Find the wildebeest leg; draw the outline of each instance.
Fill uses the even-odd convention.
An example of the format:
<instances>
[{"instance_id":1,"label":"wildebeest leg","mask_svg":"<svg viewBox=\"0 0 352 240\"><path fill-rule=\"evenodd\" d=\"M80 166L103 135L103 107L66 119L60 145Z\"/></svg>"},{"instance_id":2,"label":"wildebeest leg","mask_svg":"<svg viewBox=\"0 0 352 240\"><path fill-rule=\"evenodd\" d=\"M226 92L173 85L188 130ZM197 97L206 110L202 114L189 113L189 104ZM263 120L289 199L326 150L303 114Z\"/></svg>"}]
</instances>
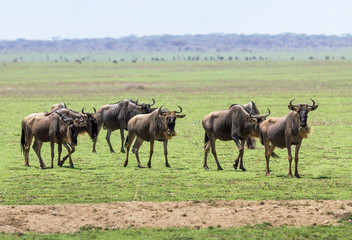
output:
<instances>
[{"instance_id":1,"label":"wildebeest leg","mask_svg":"<svg viewBox=\"0 0 352 240\"><path fill-rule=\"evenodd\" d=\"M239 154L235 162L234 167L237 171L237 168L239 160L240 160L240 168L242 171L246 171L246 170L243 165L243 160L244 150L245 140L241 140L241 145L242 149L239 152Z\"/></svg>"},{"instance_id":2,"label":"wildebeest leg","mask_svg":"<svg viewBox=\"0 0 352 240\"><path fill-rule=\"evenodd\" d=\"M124 163L124 167L126 167L128 165L128 161L129 151L133 141L136 135L137 134L134 134L129 131L128 134L128 141L126 143L127 150L126 153L126 158Z\"/></svg>"},{"instance_id":3,"label":"wildebeest leg","mask_svg":"<svg viewBox=\"0 0 352 240\"><path fill-rule=\"evenodd\" d=\"M125 153L124 146L124 139L125 141L124 136L124 128L122 128L120 129L121 141L121 152L124 153Z\"/></svg>"},{"instance_id":4,"label":"wildebeest leg","mask_svg":"<svg viewBox=\"0 0 352 240\"><path fill-rule=\"evenodd\" d=\"M54 141L50 141L51 149L51 168L53 168L54 154L54 143L55 145Z\"/></svg>"},{"instance_id":5,"label":"wildebeest leg","mask_svg":"<svg viewBox=\"0 0 352 240\"><path fill-rule=\"evenodd\" d=\"M93 139L93 146L92 153L96 153L96 146L95 148L97 140L96 138L94 141Z\"/></svg>"},{"instance_id":6,"label":"wildebeest leg","mask_svg":"<svg viewBox=\"0 0 352 240\"><path fill-rule=\"evenodd\" d=\"M299 151L301 144L301 142L300 142L296 145L295 156L295 176L296 178L300 178L300 175L298 173L298 162L299 158L298 160Z\"/></svg>"},{"instance_id":7,"label":"wildebeest leg","mask_svg":"<svg viewBox=\"0 0 352 240\"><path fill-rule=\"evenodd\" d=\"M45 168L45 165L41 157L41 152L42 142L38 141L35 139L33 146L33 148L37 155L40 163L40 167L43 169Z\"/></svg>"},{"instance_id":8,"label":"wildebeest leg","mask_svg":"<svg viewBox=\"0 0 352 240\"><path fill-rule=\"evenodd\" d=\"M209 167L207 165L207 158L210 148L210 141L207 141L204 146L204 162L203 167L207 170L209 170Z\"/></svg>"},{"instance_id":9,"label":"wildebeest leg","mask_svg":"<svg viewBox=\"0 0 352 240\"><path fill-rule=\"evenodd\" d=\"M167 150L167 146L168 140L164 140L163 144L164 148L165 161L166 167L171 167L168 162L167 154L168 154Z\"/></svg>"},{"instance_id":10,"label":"wildebeest leg","mask_svg":"<svg viewBox=\"0 0 352 240\"><path fill-rule=\"evenodd\" d=\"M61 157L62 149L62 143L58 143L58 164L57 162L58 166L60 166Z\"/></svg>"},{"instance_id":11,"label":"wildebeest leg","mask_svg":"<svg viewBox=\"0 0 352 240\"><path fill-rule=\"evenodd\" d=\"M293 177L292 175L291 168L292 160L291 145L290 140L286 140L286 143L288 152L288 156L289 166L288 175L289 177Z\"/></svg>"},{"instance_id":12,"label":"wildebeest leg","mask_svg":"<svg viewBox=\"0 0 352 240\"><path fill-rule=\"evenodd\" d=\"M148 168L151 168L151 160L153 153L154 144L154 140L151 140L150 143L150 153L149 160L147 164Z\"/></svg>"},{"instance_id":13,"label":"wildebeest leg","mask_svg":"<svg viewBox=\"0 0 352 240\"><path fill-rule=\"evenodd\" d=\"M70 145L69 145L71 148L70 153L65 156L61 162L61 166L62 166L66 159L75 152L75 148Z\"/></svg>"},{"instance_id":14,"label":"wildebeest leg","mask_svg":"<svg viewBox=\"0 0 352 240\"><path fill-rule=\"evenodd\" d=\"M109 146L110 150L111 153L115 153L113 149L110 141L110 137L112 132L110 129L107 129L107 131L106 140Z\"/></svg>"},{"instance_id":15,"label":"wildebeest leg","mask_svg":"<svg viewBox=\"0 0 352 240\"><path fill-rule=\"evenodd\" d=\"M137 138L133 146L133 149L132 149L134 152L137 160L138 166L139 168L143 168L143 167L140 162L139 157L138 151L141 146L143 142L143 140L137 137Z\"/></svg>"},{"instance_id":16,"label":"wildebeest leg","mask_svg":"<svg viewBox=\"0 0 352 240\"><path fill-rule=\"evenodd\" d=\"M32 135L28 135L27 138L27 142L26 140L24 149L25 157L25 166L29 166L29 154L30 148L32 141L33 137Z\"/></svg>"},{"instance_id":17,"label":"wildebeest leg","mask_svg":"<svg viewBox=\"0 0 352 240\"><path fill-rule=\"evenodd\" d=\"M269 163L270 157L272 152L274 151L275 147L272 143L271 146L269 140L265 140L265 150L266 166L266 176L270 175Z\"/></svg>"},{"instance_id":18,"label":"wildebeest leg","mask_svg":"<svg viewBox=\"0 0 352 240\"><path fill-rule=\"evenodd\" d=\"M215 146L215 143L216 139L212 138L208 139L210 140L210 142L212 153L216 161L216 162L218 169L219 170L223 170L222 167L221 167L217 157Z\"/></svg>"},{"instance_id":19,"label":"wildebeest leg","mask_svg":"<svg viewBox=\"0 0 352 240\"><path fill-rule=\"evenodd\" d=\"M67 149L68 153L68 155L64 157L62 161L60 162L60 166L62 166L67 158L68 156L69 160L70 166L72 168L74 168L74 165L72 161L71 155L75 150L75 148L74 147L70 145L70 147L69 147L67 143L66 142L63 144L66 149ZM71 150L70 148L71 147Z\"/></svg>"},{"instance_id":20,"label":"wildebeest leg","mask_svg":"<svg viewBox=\"0 0 352 240\"><path fill-rule=\"evenodd\" d=\"M231 137L234 141L239 150L241 150L243 148L240 143L238 137L235 135L231 136Z\"/></svg>"}]
</instances>

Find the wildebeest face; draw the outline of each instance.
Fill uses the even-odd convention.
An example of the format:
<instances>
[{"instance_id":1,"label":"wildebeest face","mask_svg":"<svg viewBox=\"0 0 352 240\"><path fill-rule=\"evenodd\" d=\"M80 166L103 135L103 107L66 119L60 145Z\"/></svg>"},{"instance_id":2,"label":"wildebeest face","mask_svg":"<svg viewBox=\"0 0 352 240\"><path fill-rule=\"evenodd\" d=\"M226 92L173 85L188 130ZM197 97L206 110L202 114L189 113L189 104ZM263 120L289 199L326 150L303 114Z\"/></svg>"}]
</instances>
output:
<instances>
[{"instance_id":1,"label":"wildebeest face","mask_svg":"<svg viewBox=\"0 0 352 240\"><path fill-rule=\"evenodd\" d=\"M66 135L68 139L69 144L73 146L76 146L77 144L77 139L80 127L78 122L77 121L72 119L73 118L68 118L67 116L63 114L61 117L61 118L64 122L64 123L67 127L67 131Z\"/></svg>"},{"instance_id":2,"label":"wildebeest face","mask_svg":"<svg viewBox=\"0 0 352 240\"><path fill-rule=\"evenodd\" d=\"M292 105L292 101L294 100L293 98L290 102L290 103L288 106L289 109L298 113L299 114L300 122L300 129L301 131L305 131L309 130L307 123L308 113L317 109L319 105L315 105L315 101L311 99L311 100L313 103L313 105L303 104Z\"/></svg>"},{"instance_id":3,"label":"wildebeest face","mask_svg":"<svg viewBox=\"0 0 352 240\"><path fill-rule=\"evenodd\" d=\"M70 131L69 131L71 142L69 143L73 146L76 146L78 141L77 139L79 132L79 127L77 123L75 121L74 123L69 125L69 126Z\"/></svg>"},{"instance_id":4,"label":"wildebeest face","mask_svg":"<svg viewBox=\"0 0 352 240\"><path fill-rule=\"evenodd\" d=\"M153 106L155 104L155 100L152 98L153 103L143 103L139 104L138 102L138 98L137 101L134 103L138 106L141 107L141 113L143 114L147 114L152 112L154 110L150 107Z\"/></svg>"},{"instance_id":5,"label":"wildebeest face","mask_svg":"<svg viewBox=\"0 0 352 240\"><path fill-rule=\"evenodd\" d=\"M98 132L98 126L97 121L95 116L96 110L93 106L94 112L95 113L84 112L84 108L82 109L82 113L85 117L87 119L87 123L85 127L84 125L84 128L88 133L91 139L95 140L97 138Z\"/></svg>"},{"instance_id":6,"label":"wildebeest face","mask_svg":"<svg viewBox=\"0 0 352 240\"><path fill-rule=\"evenodd\" d=\"M178 118L182 118L186 116L187 115L179 115L176 113L181 113L182 111L182 109L179 105L180 111L170 111L162 110L160 106L159 110L159 114L163 116L165 118L165 122L167 129L167 135L170 136L175 136L176 134L174 127L175 128L176 119Z\"/></svg>"}]
</instances>

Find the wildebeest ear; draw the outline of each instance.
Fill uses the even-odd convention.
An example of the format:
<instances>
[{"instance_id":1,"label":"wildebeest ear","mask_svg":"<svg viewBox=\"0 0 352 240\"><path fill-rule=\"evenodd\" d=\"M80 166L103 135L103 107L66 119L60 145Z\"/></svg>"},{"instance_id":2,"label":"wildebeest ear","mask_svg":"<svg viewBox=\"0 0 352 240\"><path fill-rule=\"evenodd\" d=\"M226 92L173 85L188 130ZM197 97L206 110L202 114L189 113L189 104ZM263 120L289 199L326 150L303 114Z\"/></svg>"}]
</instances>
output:
<instances>
[{"instance_id":1,"label":"wildebeest ear","mask_svg":"<svg viewBox=\"0 0 352 240\"><path fill-rule=\"evenodd\" d=\"M293 111L296 111L297 110L297 106L289 105L288 104L288 108Z\"/></svg>"},{"instance_id":2,"label":"wildebeest ear","mask_svg":"<svg viewBox=\"0 0 352 240\"><path fill-rule=\"evenodd\" d=\"M313 111L317 109L318 107L318 105L315 105L308 110Z\"/></svg>"},{"instance_id":3,"label":"wildebeest ear","mask_svg":"<svg viewBox=\"0 0 352 240\"><path fill-rule=\"evenodd\" d=\"M177 118L182 118L186 116L186 114L182 115L176 115Z\"/></svg>"}]
</instances>

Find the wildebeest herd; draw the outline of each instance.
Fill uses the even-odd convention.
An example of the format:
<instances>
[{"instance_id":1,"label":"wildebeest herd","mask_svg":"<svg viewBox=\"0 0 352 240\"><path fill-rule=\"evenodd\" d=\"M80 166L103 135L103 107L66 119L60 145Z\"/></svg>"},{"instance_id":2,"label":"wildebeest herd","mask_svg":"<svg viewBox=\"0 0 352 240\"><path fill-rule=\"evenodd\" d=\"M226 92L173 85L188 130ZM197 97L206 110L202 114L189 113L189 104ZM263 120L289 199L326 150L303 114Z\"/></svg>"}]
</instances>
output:
<instances>
[{"instance_id":1,"label":"wildebeest herd","mask_svg":"<svg viewBox=\"0 0 352 240\"><path fill-rule=\"evenodd\" d=\"M129 152L131 148L137 159L138 167L143 167L139 159L138 151L144 141L150 142L150 153L147 165L150 169L155 140L163 141L165 160L165 166L170 167L167 156L167 145L169 140L176 135L175 128L176 119L185 117L187 115L181 115L182 109L179 105L179 111L168 111L161 106L157 108L152 108L155 104L154 98L151 103L140 103L136 101L126 99L112 104L105 105L91 113L83 111L77 112L67 108L65 103L53 105L50 112L33 113L25 117L22 121L21 145L25 158L25 166L29 166L29 150L34 137L34 142L32 147L38 156L41 168L46 168L41 156L42 142L50 142L51 150L51 169L54 164L54 145L58 143L58 166L63 166L65 160L69 157L70 167L74 167L71 156L77 145L78 134L87 133L93 142L92 152L96 153L96 144L99 133L102 127L107 130L106 140L112 153L114 152L110 140L112 131L119 129L121 137L121 152L126 154L124 168L128 165ZM211 112L202 119L202 124L205 131L204 144L204 168L208 170L207 159L210 148L216 162L218 170L222 170L215 149L215 140L229 141L233 140L239 150L239 154L233 166L236 170L238 166L242 171L246 171L243 164L244 146L246 141L248 147L253 149L256 137L265 147L266 175L270 175L269 164L270 156L274 156L273 152L276 147L288 149L289 168L288 175L292 178L291 165L292 161L291 146L295 144L295 177L299 178L298 169L298 155L303 138L307 138L310 130L307 124L308 113L317 109L318 105L311 99L313 105L303 104L292 105L293 99L289 103L288 107L290 111L286 116L266 118L270 115L270 109L266 115L260 115L254 101L244 105L232 104L229 109ZM61 159L62 145L67 149L68 154ZM124 130L129 131L125 141Z\"/></svg>"}]
</instances>

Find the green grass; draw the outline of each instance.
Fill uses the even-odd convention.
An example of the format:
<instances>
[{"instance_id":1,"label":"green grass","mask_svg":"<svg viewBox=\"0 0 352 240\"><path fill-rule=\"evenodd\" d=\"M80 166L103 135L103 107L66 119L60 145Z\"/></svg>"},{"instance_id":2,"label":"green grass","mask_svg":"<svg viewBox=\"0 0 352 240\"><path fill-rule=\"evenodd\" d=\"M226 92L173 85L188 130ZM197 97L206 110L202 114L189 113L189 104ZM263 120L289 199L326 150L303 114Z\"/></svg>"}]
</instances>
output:
<instances>
[{"instance_id":1,"label":"green grass","mask_svg":"<svg viewBox=\"0 0 352 240\"><path fill-rule=\"evenodd\" d=\"M281 61L227 62L158 62L120 63L116 65L109 63L10 63L0 66L0 204L54 204L135 201L230 200L238 199L253 200L338 199L351 200L352 163L351 154L352 116L350 111L352 100L352 61ZM176 121L177 136L168 143L170 169L165 168L162 144L156 141L151 169L137 169L135 156L131 154L129 165L124 169L123 164L126 155L118 152L121 144L118 131L112 134L112 144L117 154L110 154L105 138L106 130L101 130L97 145L97 154L91 154L92 144L87 135L79 137L79 142L73 157L75 168L59 167L41 170L34 150L30 151L30 167L25 167L20 148L20 132L21 120L30 113L50 110L52 104L65 101L71 109L80 110L84 105L87 111L126 98L147 102L154 98L157 106L163 105L170 109L176 109L179 104L187 116ZM273 116L282 116L288 113L287 105L293 97L296 103L310 102L311 97L320 105L317 110L309 114L308 121L313 130L309 138L304 140L300 152L299 171L301 179L287 178L288 166L286 149L276 151L280 158L270 160L272 176L265 177L264 148L257 142L257 150L246 150L244 156L245 172L233 169L232 164L238 152L233 142L217 142L217 153L224 171L217 171L214 159L210 154L208 160L210 171L203 170L203 147L204 131L201 125L201 119L210 112L227 108L233 103L243 104L253 100L263 114L269 107ZM146 165L149 154L149 143L145 142L140 149L141 163ZM41 155L48 167L50 162L49 144L44 144ZM236 230L217 230L229 234L235 234ZM340 227L331 227L332 232L339 231ZM189 230L174 230L170 231L184 231L187 239ZM290 234L291 230L283 229L283 234ZM198 238L195 234L188 238Z\"/></svg>"},{"instance_id":2,"label":"green grass","mask_svg":"<svg viewBox=\"0 0 352 240\"><path fill-rule=\"evenodd\" d=\"M72 234L60 234L58 233L41 235L43 234L29 233L24 235L18 234L4 234L0 235L4 239L125 239L179 239L187 239L191 240L202 239L350 239L352 232L351 223L345 223L338 226L312 226L295 228L286 226L278 227L274 228L268 223L257 225L238 228L223 229L218 226L211 226L205 229L175 228L168 228L164 229L160 228L148 229L126 229L106 230L95 227L94 226L82 228L80 232Z\"/></svg>"}]
</instances>

